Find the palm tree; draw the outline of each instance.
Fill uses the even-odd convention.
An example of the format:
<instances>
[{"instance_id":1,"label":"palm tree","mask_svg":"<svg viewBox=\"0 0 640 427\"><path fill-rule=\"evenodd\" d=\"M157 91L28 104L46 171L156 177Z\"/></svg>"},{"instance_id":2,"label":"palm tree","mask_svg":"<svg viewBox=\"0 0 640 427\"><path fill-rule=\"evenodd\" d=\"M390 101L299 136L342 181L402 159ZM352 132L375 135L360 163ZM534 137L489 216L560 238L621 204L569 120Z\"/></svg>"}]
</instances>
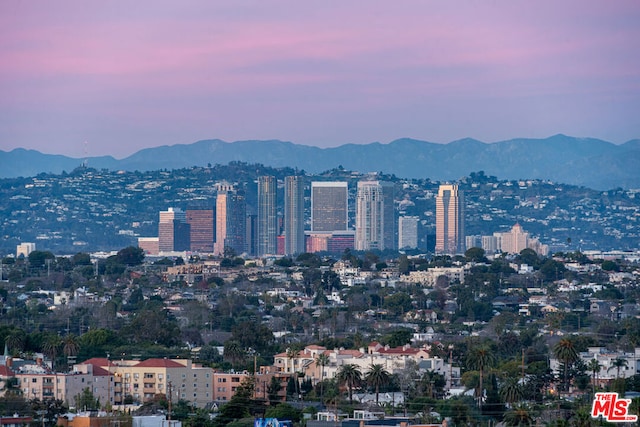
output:
<instances>
[{"instance_id":1,"label":"palm tree","mask_svg":"<svg viewBox=\"0 0 640 427\"><path fill-rule=\"evenodd\" d=\"M233 366L244 359L244 350L239 342L235 340L227 340L224 345L223 355L224 359L229 361Z\"/></svg>"},{"instance_id":2,"label":"palm tree","mask_svg":"<svg viewBox=\"0 0 640 427\"><path fill-rule=\"evenodd\" d=\"M298 355L300 350L299 350L298 346L293 346L286 349L286 354L288 359L291 363L291 370L295 383L295 390L296 396L300 397L298 377L298 373L296 367L297 361L296 359Z\"/></svg>"},{"instance_id":3,"label":"palm tree","mask_svg":"<svg viewBox=\"0 0 640 427\"><path fill-rule=\"evenodd\" d=\"M364 378L366 383L371 387L375 388L376 398L376 405L379 405L379 387L387 385L390 381L390 375L388 371L380 364L372 364L369 369L365 374Z\"/></svg>"},{"instance_id":4,"label":"palm tree","mask_svg":"<svg viewBox=\"0 0 640 427\"><path fill-rule=\"evenodd\" d=\"M529 410L526 406L515 406L512 410L508 411L504 414L504 421L507 426L512 427L526 426L528 427L532 425L534 420Z\"/></svg>"},{"instance_id":5,"label":"palm tree","mask_svg":"<svg viewBox=\"0 0 640 427\"><path fill-rule=\"evenodd\" d=\"M52 364L51 368L55 371L55 360L62 343L61 337L55 334L51 334L45 341L42 346L42 351L51 358Z\"/></svg>"},{"instance_id":6,"label":"palm tree","mask_svg":"<svg viewBox=\"0 0 640 427\"><path fill-rule=\"evenodd\" d=\"M320 383L321 403L323 400L324 388L323 384L324 378L324 368L329 364L330 360L328 355L323 352L323 353L318 354L316 358L316 364L321 367L319 368L321 369L320 376Z\"/></svg>"},{"instance_id":7,"label":"palm tree","mask_svg":"<svg viewBox=\"0 0 640 427\"><path fill-rule=\"evenodd\" d=\"M339 383L347 386L350 404L354 403L352 397L353 392L353 388L357 386L361 383L362 379L362 375L360 370L358 366L354 364L346 364L342 365L338 371L337 376Z\"/></svg>"},{"instance_id":8,"label":"palm tree","mask_svg":"<svg viewBox=\"0 0 640 427\"><path fill-rule=\"evenodd\" d=\"M568 391L568 369L569 365L576 361L579 357L576 350L573 342L569 339L564 338L557 343L554 348L554 353L557 359L563 362L564 366L564 386L566 391Z\"/></svg>"},{"instance_id":9,"label":"palm tree","mask_svg":"<svg viewBox=\"0 0 640 427\"><path fill-rule=\"evenodd\" d=\"M8 335L5 340L5 343L11 353L18 352L22 351L24 349L25 339L25 335L23 331L18 329L19 330L15 330Z\"/></svg>"},{"instance_id":10,"label":"palm tree","mask_svg":"<svg viewBox=\"0 0 640 427\"><path fill-rule=\"evenodd\" d=\"M521 399L523 395L523 390L521 386L516 378L509 378L504 382L500 388L499 393L504 402L511 404Z\"/></svg>"},{"instance_id":11,"label":"palm tree","mask_svg":"<svg viewBox=\"0 0 640 427\"><path fill-rule=\"evenodd\" d=\"M620 377L620 372L621 368L625 367L625 369L628 365L628 360L624 358L620 357L618 357L612 361L611 366L608 370L608 371L614 368L616 369L616 379L617 381Z\"/></svg>"},{"instance_id":12,"label":"palm tree","mask_svg":"<svg viewBox=\"0 0 640 427\"><path fill-rule=\"evenodd\" d=\"M69 334L64 337L63 342L63 353L67 358L72 357L77 355L79 351L79 344L76 336L72 334Z\"/></svg>"},{"instance_id":13,"label":"palm tree","mask_svg":"<svg viewBox=\"0 0 640 427\"><path fill-rule=\"evenodd\" d=\"M597 375L601 370L602 366L596 358L592 359L591 359L587 365L587 367L592 373L592 385L594 393L596 389Z\"/></svg>"},{"instance_id":14,"label":"palm tree","mask_svg":"<svg viewBox=\"0 0 640 427\"><path fill-rule=\"evenodd\" d=\"M489 348L485 346L476 347L471 350L467 356L466 361L468 369L480 371L479 372L478 406L481 406L483 393L483 380L485 369L493 366L495 359Z\"/></svg>"}]
</instances>

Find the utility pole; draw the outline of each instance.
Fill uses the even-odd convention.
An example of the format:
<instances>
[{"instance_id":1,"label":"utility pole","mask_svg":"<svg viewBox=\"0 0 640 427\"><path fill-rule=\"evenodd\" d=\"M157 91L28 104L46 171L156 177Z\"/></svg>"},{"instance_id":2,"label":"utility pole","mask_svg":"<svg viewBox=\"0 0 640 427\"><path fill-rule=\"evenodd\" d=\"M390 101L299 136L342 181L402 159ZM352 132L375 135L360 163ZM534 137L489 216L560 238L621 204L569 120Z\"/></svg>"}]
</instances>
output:
<instances>
[{"instance_id":1,"label":"utility pole","mask_svg":"<svg viewBox=\"0 0 640 427\"><path fill-rule=\"evenodd\" d=\"M172 383L170 380L167 385L168 408L168 412L167 419L169 421L171 421L172 406ZM170 427L170 425L172 423L168 423Z\"/></svg>"}]
</instances>

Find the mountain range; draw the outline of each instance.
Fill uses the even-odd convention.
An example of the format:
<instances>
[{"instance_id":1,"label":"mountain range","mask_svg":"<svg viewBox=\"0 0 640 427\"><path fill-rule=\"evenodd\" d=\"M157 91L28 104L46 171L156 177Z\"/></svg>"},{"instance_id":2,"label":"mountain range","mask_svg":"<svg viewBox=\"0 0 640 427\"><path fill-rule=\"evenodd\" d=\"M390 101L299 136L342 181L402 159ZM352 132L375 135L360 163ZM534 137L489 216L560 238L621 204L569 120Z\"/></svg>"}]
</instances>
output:
<instances>
[{"instance_id":1,"label":"mountain range","mask_svg":"<svg viewBox=\"0 0 640 427\"><path fill-rule=\"evenodd\" d=\"M602 190L617 188L640 188L640 138L619 145L593 138L578 138L559 134L543 139L515 139L491 143L486 143L469 138L442 144L406 138L396 140L389 143L349 144L331 148L320 148L276 140L258 140L227 142L218 139L144 149L122 159L116 159L110 156L92 157L85 160L58 155L44 154L34 150L16 149L7 152L0 150L0 178L6 178L70 171L86 162L88 166L98 169L140 171L181 168L211 164L226 164L233 161L261 164L274 167L293 167L312 173L318 173L341 166L349 170L364 172L382 172L408 178L429 178L433 180L456 180L474 171L481 171L502 179L543 179Z\"/></svg>"}]
</instances>

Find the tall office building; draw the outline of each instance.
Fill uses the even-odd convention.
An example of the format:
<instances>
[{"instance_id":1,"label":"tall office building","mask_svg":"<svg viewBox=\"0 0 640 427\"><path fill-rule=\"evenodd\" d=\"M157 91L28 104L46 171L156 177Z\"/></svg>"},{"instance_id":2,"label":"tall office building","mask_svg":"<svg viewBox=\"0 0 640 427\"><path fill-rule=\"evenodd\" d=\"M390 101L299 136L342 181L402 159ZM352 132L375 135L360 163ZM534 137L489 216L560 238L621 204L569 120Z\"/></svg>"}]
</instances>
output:
<instances>
[{"instance_id":1,"label":"tall office building","mask_svg":"<svg viewBox=\"0 0 640 427\"><path fill-rule=\"evenodd\" d=\"M271 254L275 255L277 252L277 233L278 235L276 197L277 185L276 178L272 176L262 176L258 178L258 199L257 203L258 207L257 226L257 246L256 251L258 256Z\"/></svg>"},{"instance_id":2,"label":"tall office building","mask_svg":"<svg viewBox=\"0 0 640 427\"><path fill-rule=\"evenodd\" d=\"M348 182L311 182L311 232L323 232L344 231L348 229Z\"/></svg>"},{"instance_id":3,"label":"tall office building","mask_svg":"<svg viewBox=\"0 0 640 427\"><path fill-rule=\"evenodd\" d=\"M213 209L186 209L186 221L190 227L190 251L197 252L208 253L213 252L214 246L214 213Z\"/></svg>"},{"instance_id":4,"label":"tall office building","mask_svg":"<svg viewBox=\"0 0 640 427\"><path fill-rule=\"evenodd\" d=\"M180 209L169 207L167 211L160 211L159 216L159 225L158 229L159 247L159 252L185 251L190 250L190 228L186 221L186 213Z\"/></svg>"},{"instance_id":5,"label":"tall office building","mask_svg":"<svg viewBox=\"0 0 640 427\"><path fill-rule=\"evenodd\" d=\"M436 241L435 252L441 254L448 254L452 255L464 252L465 235L464 232L464 197L463 193L456 184L444 184L439 187L438 194L436 198Z\"/></svg>"},{"instance_id":6,"label":"tall office building","mask_svg":"<svg viewBox=\"0 0 640 427\"><path fill-rule=\"evenodd\" d=\"M355 250L373 250L396 249L396 226L394 206L394 183L378 181L362 181L358 183L356 202L356 223Z\"/></svg>"},{"instance_id":7,"label":"tall office building","mask_svg":"<svg viewBox=\"0 0 640 427\"><path fill-rule=\"evenodd\" d=\"M230 186L219 187L216 199L216 235L214 247L214 253L217 255L224 255L225 248L231 249L238 255L246 252L246 203L244 195L236 191Z\"/></svg>"},{"instance_id":8,"label":"tall office building","mask_svg":"<svg viewBox=\"0 0 640 427\"><path fill-rule=\"evenodd\" d=\"M305 253L304 212L304 178L301 176L286 176L285 181L284 218L284 251L285 255L291 255Z\"/></svg>"},{"instance_id":9,"label":"tall office building","mask_svg":"<svg viewBox=\"0 0 640 427\"><path fill-rule=\"evenodd\" d=\"M418 227L419 217L415 216L400 216L398 222L399 233L398 234L399 238L399 242L398 247L401 249L414 249L418 247Z\"/></svg>"}]
</instances>

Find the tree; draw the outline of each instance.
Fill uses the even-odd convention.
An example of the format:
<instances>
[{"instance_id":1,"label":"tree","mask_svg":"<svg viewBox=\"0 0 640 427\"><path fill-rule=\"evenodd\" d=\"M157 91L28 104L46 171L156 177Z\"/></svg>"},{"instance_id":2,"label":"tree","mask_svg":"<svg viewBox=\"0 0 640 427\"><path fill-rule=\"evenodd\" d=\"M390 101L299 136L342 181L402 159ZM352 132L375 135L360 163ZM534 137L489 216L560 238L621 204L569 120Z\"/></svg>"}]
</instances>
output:
<instances>
[{"instance_id":1,"label":"tree","mask_svg":"<svg viewBox=\"0 0 640 427\"><path fill-rule=\"evenodd\" d=\"M516 378L509 378L501 385L499 393L504 402L511 404L521 399L523 395L523 390L521 386Z\"/></svg>"},{"instance_id":2,"label":"tree","mask_svg":"<svg viewBox=\"0 0 640 427\"><path fill-rule=\"evenodd\" d=\"M272 376L269 384L267 387L267 395L270 405L275 405L280 399L279 393L282 388L280 381L275 377L277 376Z\"/></svg>"},{"instance_id":3,"label":"tree","mask_svg":"<svg viewBox=\"0 0 640 427\"><path fill-rule=\"evenodd\" d=\"M533 423L533 418L529 410L526 406L516 406L511 410L505 413L504 417L504 421L507 426L512 427L516 427L523 426L530 427Z\"/></svg>"},{"instance_id":4,"label":"tree","mask_svg":"<svg viewBox=\"0 0 640 427\"><path fill-rule=\"evenodd\" d=\"M366 383L371 387L375 388L376 398L376 405L379 405L379 391L380 387L386 386L390 381L390 375L388 371L380 364L372 364L369 369L365 374L364 378Z\"/></svg>"},{"instance_id":5,"label":"tree","mask_svg":"<svg viewBox=\"0 0 640 427\"><path fill-rule=\"evenodd\" d=\"M64 337L62 342L63 348L63 354L67 357L72 357L77 355L79 351L79 344L76 336L72 334L69 334Z\"/></svg>"},{"instance_id":6,"label":"tree","mask_svg":"<svg viewBox=\"0 0 640 427\"><path fill-rule=\"evenodd\" d=\"M319 353L317 357L316 358L316 364L321 367L320 368L320 389L321 401L323 401L324 383L324 368L329 364L330 360L328 355L323 352L324 353Z\"/></svg>"},{"instance_id":7,"label":"tree","mask_svg":"<svg viewBox=\"0 0 640 427\"><path fill-rule=\"evenodd\" d=\"M142 264L144 260L145 255L144 250L138 247L130 246L120 250L117 254L117 261L122 264L129 266L134 266Z\"/></svg>"},{"instance_id":8,"label":"tree","mask_svg":"<svg viewBox=\"0 0 640 427\"><path fill-rule=\"evenodd\" d=\"M495 359L489 348L485 346L472 348L469 352L466 359L467 367L473 370L479 371L479 386L477 395L478 397L478 406L481 406L483 391L483 379L485 370L490 367L493 366Z\"/></svg>"},{"instance_id":9,"label":"tree","mask_svg":"<svg viewBox=\"0 0 640 427\"><path fill-rule=\"evenodd\" d=\"M564 338L557 343L554 348L554 354L558 360L562 361L564 365L564 384L565 390L568 390L568 371L569 365L573 363L578 359L578 355L576 349L572 340Z\"/></svg>"},{"instance_id":10,"label":"tree","mask_svg":"<svg viewBox=\"0 0 640 427\"><path fill-rule=\"evenodd\" d=\"M286 403L280 403L273 407L267 408L265 414L265 418L275 418L279 420L289 420L295 423L298 423L302 417L302 412L291 405Z\"/></svg>"},{"instance_id":11,"label":"tree","mask_svg":"<svg viewBox=\"0 0 640 427\"><path fill-rule=\"evenodd\" d=\"M42 351L51 358L52 364L52 370L56 371L55 370L55 360L58 354L59 349L62 345L62 341L60 337L55 334L50 334L46 339L42 345Z\"/></svg>"},{"instance_id":12,"label":"tree","mask_svg":"<svg viewBox=\"0 0 640 427\"><path fill-rule=\"evenodd\" d=\"M616 379L617 381L620 377L620 370L624 367L625 369L628 365L628 360L624 358L620 357L618 357L612 361L611 365L608 369L608 371L615 368L616 370Z\"/></svg>"},{"instance_id":13,"label":"tree","mask_svg":"<svg viewBox=\"0 0 640 427\"><path fill-rule=\"evenodd\" d=\"M592 384L593 392L595 393L597 382L597 376L598 374L601 370L602 366L596 358L594 358L589 361L587 365L588 370L592 372Z\"/></svg>"},{"instance_id":14,"label":"tree","mask_svg":"<svg viewBox=\"0 0 640 427\"><path fill-rule=\"evenodd\" d=\"M350 404L353 404L353 388L358 386L362 381L362 374L357 365L353 364L345 364L340 367L337 373L338 382L342 385L346 385L348 392L349 400Z\"/></svg>"},{"instance_id":15,"label":"tree","mask_svg":"<svg viewBox=\"0 0 640 427\"><path fill-rule=\"evenodd\" d=\"M100 403L99 399L95 397L90 388L87 387L79 394L74 397L76 407L80 410L95 410L100 409Z\"/></svg>"},{"instance_id":16,"label":"tree","mask_svg":"<svg viewBox=\"0 0 640 427\"><path fill-rule=\"evenodd\" d=\"M216 427L223 427L235 420L247 417L251 415L250 409L257 404L252 399L254 388L254 377L250 376L244 378L240 385L237 388L236 392L230 400L226 404L222 406L217 417L213 420Z\"/></svg>"},{"instance_id":17,"label":"tree","mask_svg":"<svg viewBox=\"0 0 640 427\"><path fill-rule=\"evenodd\" d=\"M235 367L239 363L243 361L245 356L245 352L244 349L238 341L234 340L227 340L224 345L224 349L223 354L224 359L229 362Z\"/></svg>"},{"instance_id":18,"label":"tree","mask_svg":"<svg viewBox=\"0 0 640 427\"><path fill-rule=\"evenodd\" d=\"M477 247L474 247L467 249L464 254L468 261L475 262L486 262L488 261L486 257L485 256L485 250L481 248Z\"/></svg>"}]
</instances>

